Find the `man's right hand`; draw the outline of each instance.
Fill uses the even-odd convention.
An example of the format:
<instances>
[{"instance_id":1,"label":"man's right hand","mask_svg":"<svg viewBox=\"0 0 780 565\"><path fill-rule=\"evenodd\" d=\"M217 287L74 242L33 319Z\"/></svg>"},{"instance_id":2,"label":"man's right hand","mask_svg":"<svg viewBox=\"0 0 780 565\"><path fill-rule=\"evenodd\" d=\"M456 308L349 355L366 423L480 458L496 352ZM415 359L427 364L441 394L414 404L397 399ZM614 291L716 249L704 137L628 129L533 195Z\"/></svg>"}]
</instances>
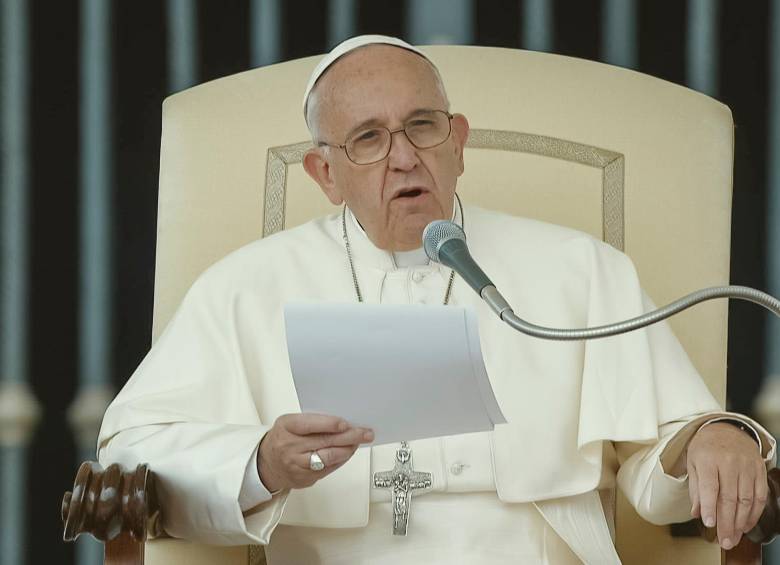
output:
<instances>
[{"instance_id":1,"label":"man's right hand","mask_svg":"<svg viewBox=\"0 0 780 565\"><path fill-rule=\"evenodd\" d=\"M317 414L287 414L279 417L261 441L257 461L259 475L265 487L272 493L281 489L309 487L347 462L362 443L370 443L374 438L373 430L353 426L341 418L333 416ZM316 451L326 467L319 471L312 471L309 466L311 453Z\"/></svg>"}]
</instances>

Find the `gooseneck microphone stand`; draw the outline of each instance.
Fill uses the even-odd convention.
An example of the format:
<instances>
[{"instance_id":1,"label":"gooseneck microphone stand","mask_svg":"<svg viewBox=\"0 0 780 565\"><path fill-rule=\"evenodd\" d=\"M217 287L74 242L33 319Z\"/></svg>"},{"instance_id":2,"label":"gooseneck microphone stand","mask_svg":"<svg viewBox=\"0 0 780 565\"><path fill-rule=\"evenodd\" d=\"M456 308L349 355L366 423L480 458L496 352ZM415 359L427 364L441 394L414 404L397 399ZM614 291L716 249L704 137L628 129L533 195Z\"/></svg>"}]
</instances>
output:
<instances>
[{"instance_id":1,"label":"gooseneck microphone stand","mask_svg":"<svg viewBox=\"0 0 780 565\"><path fill-rule=\"evenodd\" d=\"M661 308L627 320L600 326L577 329L548 328L531 323L517 316L499 291L469 254L465 234L459 226L451 221L437 220L426 226L423 235L423 246L429 258L453 269L472 287L504 322L522 333L542 339L566 341L603 338L636 330L656 323L699 303L716 298L732 298L745 300L755 303L780 316L780 300L764 292L746 286L722 286L708 288L691 293Z\"/></svg>"},{"instance_id":2,"label":"gooseneck microphone stand","mask_svg":"<svg viewBox=\"0 0 780 565\"><path fill-rule=\"evenodd\" d=\"M780 317L780 300L768 294L752 288L741 286L722 286L699 290L654 311L626 320L600 326L577 329L548 328L531 323L519 317L470 255L463 230L452 221L438 220L428 224L423 233L423 246L427 255L431 260L452 268L472 287L504 322L522 333L542 339L566 341L603 338L637 330L665 319L703 301L719 298L732 298L746 300L762 306ZM746 536L755 543L768 544L780 531L780 469L772 469L768 474L769 492L767 503L758 523Z\"/></svg>"}]
</instances>

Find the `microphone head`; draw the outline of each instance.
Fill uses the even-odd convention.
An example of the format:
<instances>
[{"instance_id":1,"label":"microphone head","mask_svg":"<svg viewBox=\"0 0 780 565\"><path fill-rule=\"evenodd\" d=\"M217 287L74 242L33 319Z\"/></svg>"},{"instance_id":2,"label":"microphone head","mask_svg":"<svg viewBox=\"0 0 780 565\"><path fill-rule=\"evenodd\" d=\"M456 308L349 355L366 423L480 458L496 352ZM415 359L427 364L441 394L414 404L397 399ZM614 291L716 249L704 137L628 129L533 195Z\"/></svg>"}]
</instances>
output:
<instances>
[{"instance_id":1,"label":"microphone head","mask_svg":"<svg viewBox=\"0 0 780 565\"><path fill-rule=\"evenodd\" d=\"M465 243L466 237L462 228L453 222L448 220L435 220L427 225L423 232L422 239L423 247L427 256L433 261L440 262L439 251L444 243L453 240L459 240Z\"/></svg>"}]
</instances>

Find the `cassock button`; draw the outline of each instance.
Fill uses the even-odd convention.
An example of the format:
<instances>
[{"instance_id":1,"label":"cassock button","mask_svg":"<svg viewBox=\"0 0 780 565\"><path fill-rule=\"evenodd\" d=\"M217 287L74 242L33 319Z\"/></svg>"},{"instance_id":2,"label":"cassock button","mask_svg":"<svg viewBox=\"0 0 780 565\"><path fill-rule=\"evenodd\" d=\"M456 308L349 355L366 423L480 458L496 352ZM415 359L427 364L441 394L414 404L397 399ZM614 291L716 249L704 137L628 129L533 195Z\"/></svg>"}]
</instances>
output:
<instances>
[{"instance_id":1,"label":"cassock button","mask_svg":"<svg viewBox=\"0 0 780 565\"><path fill-rule=\"evenodd\" d=\"M463 463L458 462L453 464L452 464L450 468L450 472L454 475L458 475L461 474L464 469L467 465Z\"/></svg>"},{"instance_id":2,"label":"cassock button","mask_svg":"<svg viewBox=\"0 0 780 565\"><path fill-rule=\"evenodd\" d=\"M425 274L421 272L414 272L412 276L412 280L417 283L421 282L425 277Z\"/></svg>"}]
</instances>

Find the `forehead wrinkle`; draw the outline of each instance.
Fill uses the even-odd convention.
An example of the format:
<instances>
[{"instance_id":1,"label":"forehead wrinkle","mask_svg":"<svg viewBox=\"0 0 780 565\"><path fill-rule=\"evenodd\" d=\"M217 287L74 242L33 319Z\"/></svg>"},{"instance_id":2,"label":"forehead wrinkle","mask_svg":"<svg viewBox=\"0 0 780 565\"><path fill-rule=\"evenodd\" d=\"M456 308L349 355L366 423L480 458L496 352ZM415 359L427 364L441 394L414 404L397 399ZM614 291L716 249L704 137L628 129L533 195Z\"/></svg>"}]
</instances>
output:
<instances>
[{"instance_id":1,"label":"forehead wrinkle","mask_svg":"<svg viewBox=\"0 0 780 565\"><path fill-rule=\"evenodd\" d=\"M410 75L419 74L426 76L436 95L443 98L442 102L447 105L446 97L435 69L430 61L412 52L398 47L383 45L368 45L346 54L332 65L322 76L315 86L317 101L319 126L329 134L333 134L333 123L341 115L345 120L354 115L354 111L345 100L357 83L365 83L384 76L389 72L396 72L399 62L403 67L404 71ZM426 85L423 81L415 80L413 95L419 97L423 92ZM374 90L387 88L387 81L380 80L373 86ZM374 118L379 119L375 116L369 116L367 120Z\"/></svg>"}]
</instances>

